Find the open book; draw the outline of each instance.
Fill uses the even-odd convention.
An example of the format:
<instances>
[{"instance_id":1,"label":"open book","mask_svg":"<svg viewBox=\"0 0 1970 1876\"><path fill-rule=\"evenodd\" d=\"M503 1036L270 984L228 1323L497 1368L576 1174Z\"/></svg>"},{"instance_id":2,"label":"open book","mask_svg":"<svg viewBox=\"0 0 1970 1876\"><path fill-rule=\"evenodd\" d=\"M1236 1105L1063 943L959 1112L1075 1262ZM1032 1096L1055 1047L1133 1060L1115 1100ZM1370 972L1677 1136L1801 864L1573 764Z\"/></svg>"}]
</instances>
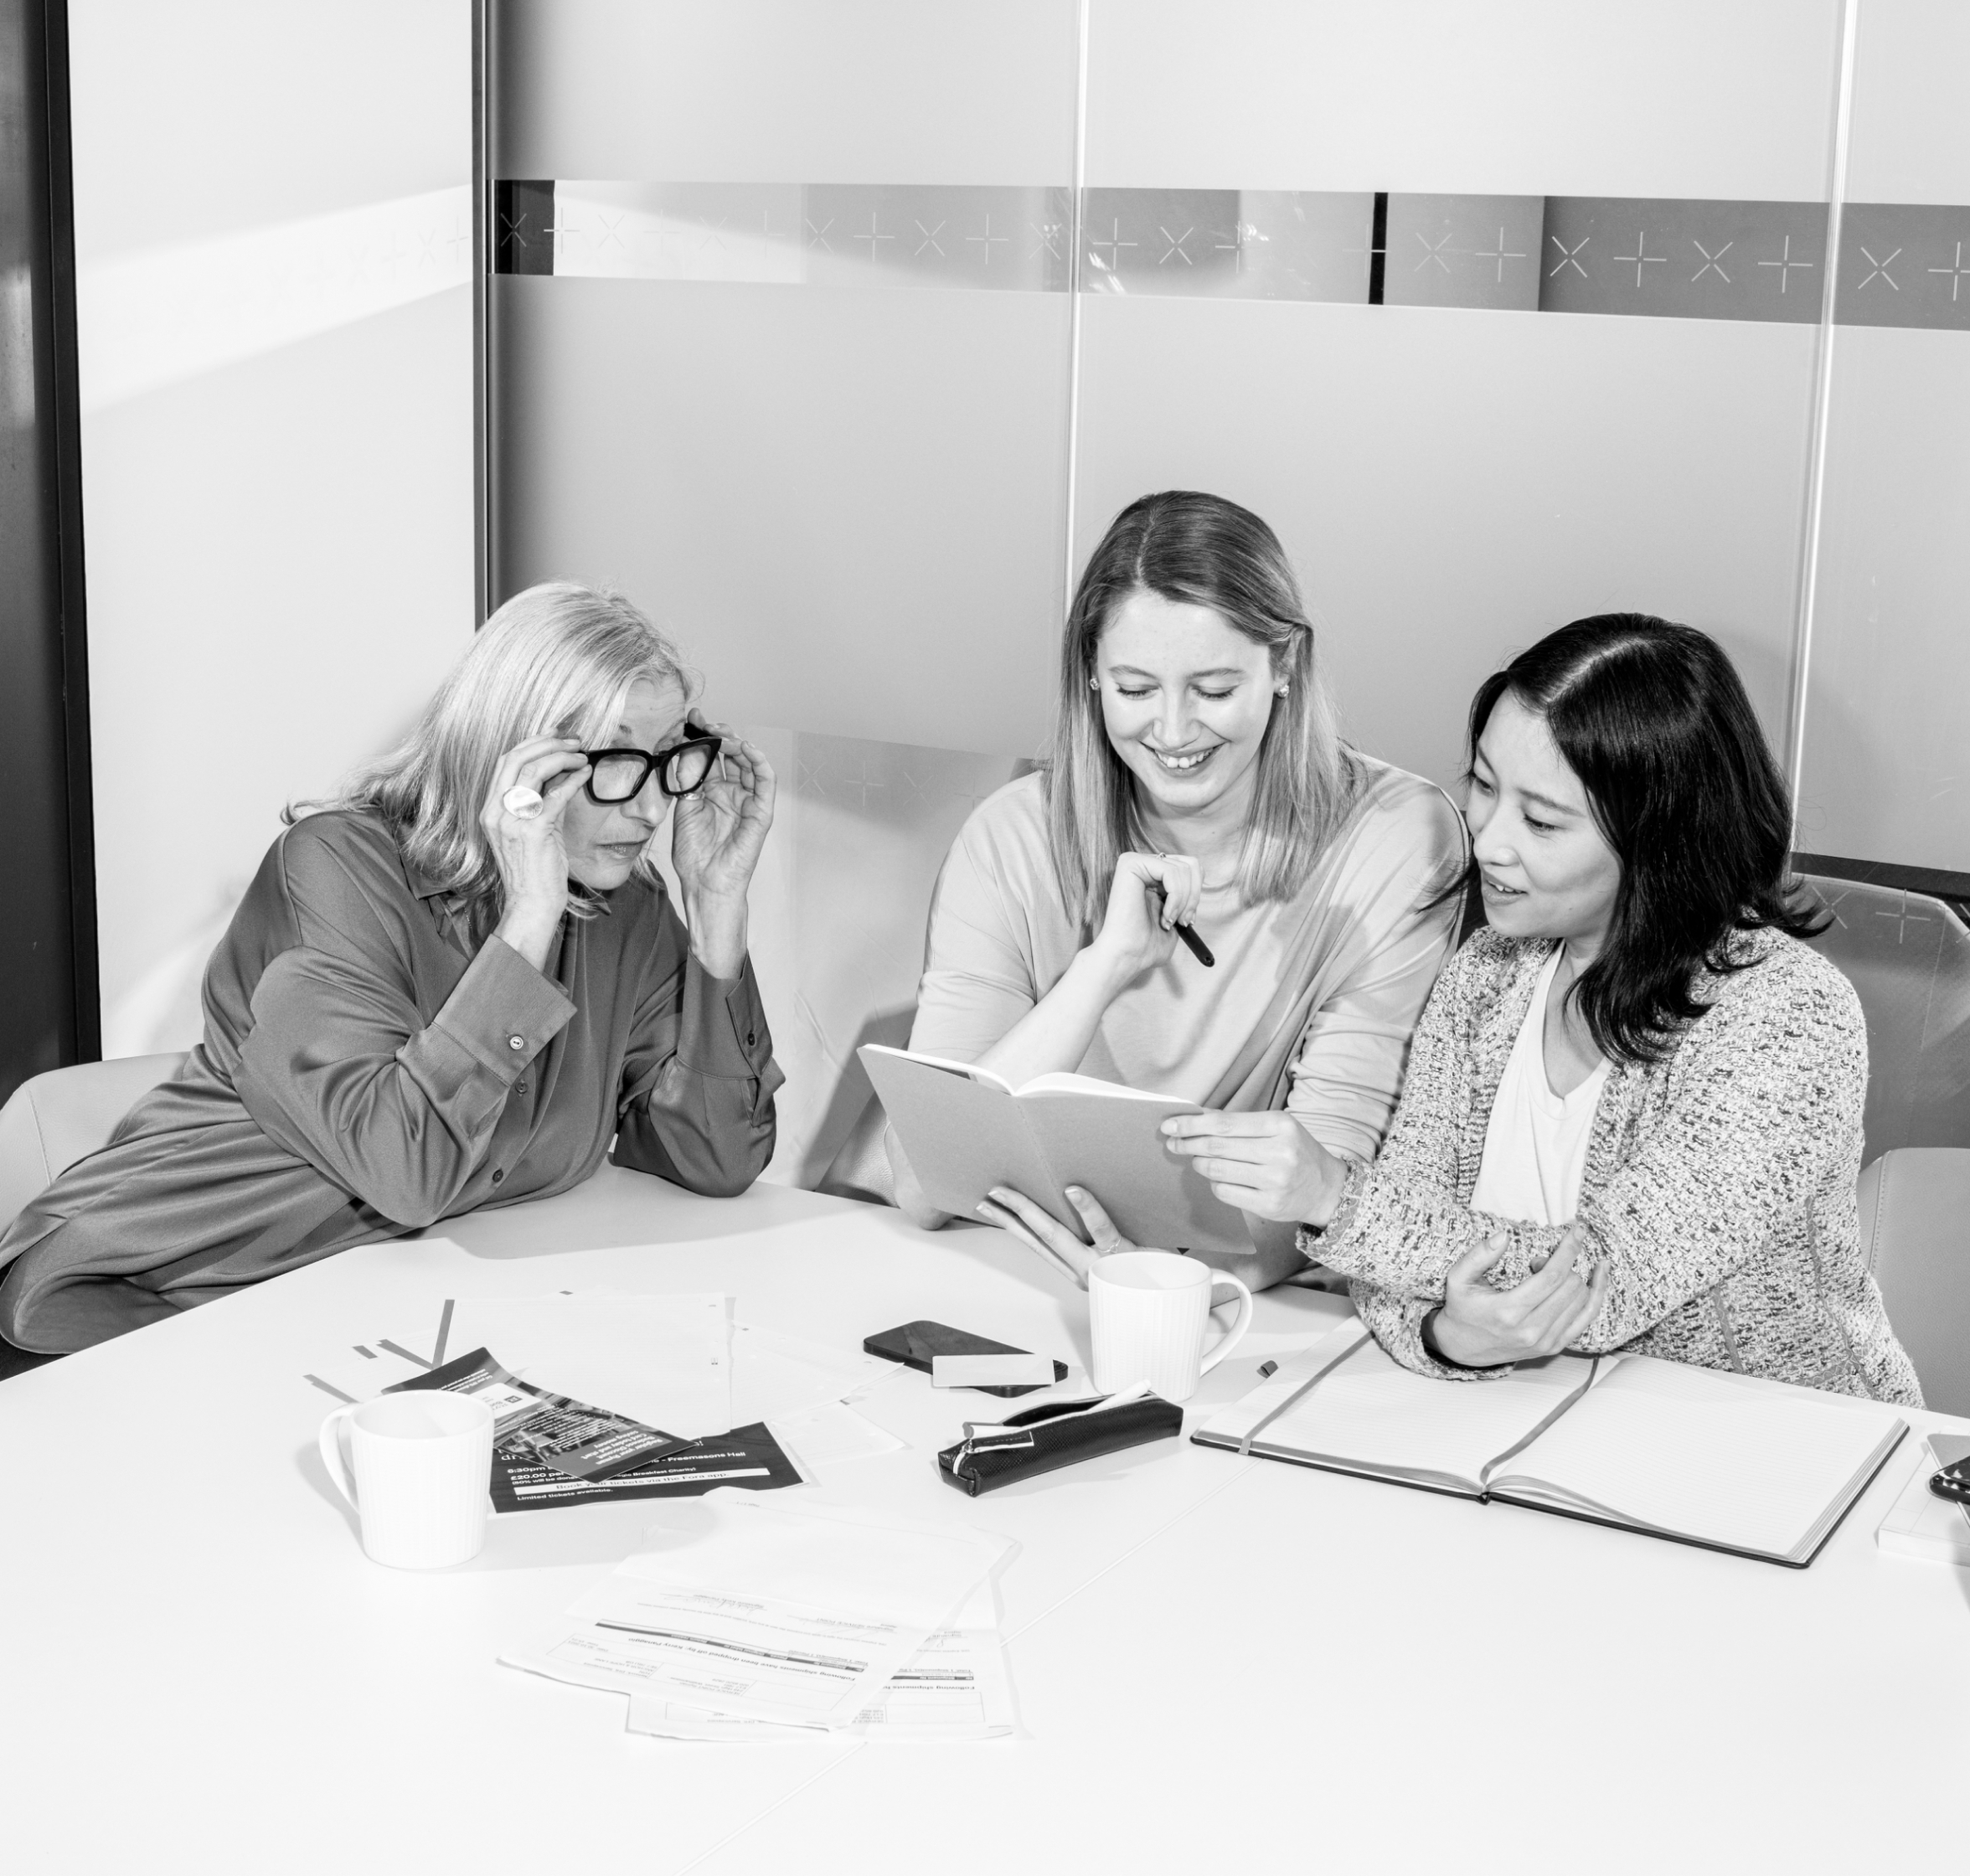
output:
<instances>
[{"instance_id":1,"label":"open book","mask_svg":"<svg viewBox=\"0 0 1970 1876\"><path fill-rule=\"evenodd\" d=\"M953 1215L969 1216L993 1187L1003 1184L1024 1193L1080 1237L1086 1233L1063 1188L1069 1182L1081 1186L1102 1203L1124 1237L1147 1247L1250 1255L1254 1246L1241 1212L1220 1201L1187 1162L1167 1152L1158 1128L1166 1118L1204 1111L1198 1104L1073 1074L1044 1075L1015 1090L985 1069L869 1044L857 1050L927 1198Z\"/></svg>"},{"instance_id":2,"label":"open book","mask_svg":"<svg viewBox=\"0 0 1970 1876\"><path fill-rule=\"evenodd\" d=\"M1638 1356L1550 1358L1493 1380L1454 1384L1412 1374L1386 1356L1359 1323L1347 1323L1195 1432L1197 1442L1469 1497L1505 1502L1797 1567L1808 1565L1908 1430L1898 1415L1875 1405L1741 1375Z\"/></svg>"}]
</instances>

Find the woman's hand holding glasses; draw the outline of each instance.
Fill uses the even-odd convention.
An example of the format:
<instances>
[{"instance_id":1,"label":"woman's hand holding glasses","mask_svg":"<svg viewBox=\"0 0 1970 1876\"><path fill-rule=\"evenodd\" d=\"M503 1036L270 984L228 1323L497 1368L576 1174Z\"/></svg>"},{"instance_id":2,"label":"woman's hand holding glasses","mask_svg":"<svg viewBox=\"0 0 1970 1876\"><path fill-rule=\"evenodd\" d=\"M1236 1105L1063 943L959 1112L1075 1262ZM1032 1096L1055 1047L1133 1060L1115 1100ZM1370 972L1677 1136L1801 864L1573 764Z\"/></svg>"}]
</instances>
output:
<instances>
[{"instance_id":1,"label":"woman's hand holding glasses","mask_svg":"<svg viewBox=\"0 0 1970 1876\"><path fill-rule=\"evenodd\" d=\"M672 772L684 781L695 766L683 754L696 741L715 735L718 745L696 786L677 796L672 835L672 858L685 899L684 915L699 964L714 977L726 980L738 976L747 951L746 901L748 889L772 820L776 779L763 752L721 724L706 724L694 709L688 727L699 734L682 745Z\"/></svg>"},{"instance_id":2,"label":"woman's hand holding glasses","mask_svg":"<svg viewBox=\"0 0 1970 1876\"><path fill-rule=\"evenodd\" d=\"M508 752L498 765L480 814L480 824L502 880L503 906L496 935L538 969L543 969L565 906L569 875L560 823L570 801L590 776L590 764L573 738L546 736L530 739ZM539 797L534 807L528 796Z\"/></svg>"}]
</instances>

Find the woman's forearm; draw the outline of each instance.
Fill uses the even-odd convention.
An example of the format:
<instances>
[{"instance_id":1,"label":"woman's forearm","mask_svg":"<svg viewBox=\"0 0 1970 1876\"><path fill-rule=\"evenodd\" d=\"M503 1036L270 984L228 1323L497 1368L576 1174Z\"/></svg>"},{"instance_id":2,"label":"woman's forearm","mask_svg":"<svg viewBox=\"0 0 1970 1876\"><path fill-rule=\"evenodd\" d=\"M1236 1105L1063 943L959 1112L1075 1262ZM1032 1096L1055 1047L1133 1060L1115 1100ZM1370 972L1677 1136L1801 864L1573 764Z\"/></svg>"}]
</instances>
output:
<instances>
[{"instance_id":1,"label":"woman's forearm","mask_svg":"<svg viewBox=\"0 0 1970 1876\"><path fill-rule=\"evenodd\" d=\"M977 1064L1015 1087L1042 1074L1077 1070L1091 1043L1102 1015L1128 980L1099 947L1091 946L1079 952L1059 981L1019 1023L979 1058Z\"/></svg>"},{"instance_id":2,"label":"woman's forearm","mask_svg":"<svg viewBox=\"0 0 1970 1876\"><path fill-rule=\"evenodd\" d=\"M737 979L746 959L748 938L748 906L745 896L694 894L686 891L684 916L691 947L701 967L714 977L728 982Z\"/></svg>"}]
</instances>

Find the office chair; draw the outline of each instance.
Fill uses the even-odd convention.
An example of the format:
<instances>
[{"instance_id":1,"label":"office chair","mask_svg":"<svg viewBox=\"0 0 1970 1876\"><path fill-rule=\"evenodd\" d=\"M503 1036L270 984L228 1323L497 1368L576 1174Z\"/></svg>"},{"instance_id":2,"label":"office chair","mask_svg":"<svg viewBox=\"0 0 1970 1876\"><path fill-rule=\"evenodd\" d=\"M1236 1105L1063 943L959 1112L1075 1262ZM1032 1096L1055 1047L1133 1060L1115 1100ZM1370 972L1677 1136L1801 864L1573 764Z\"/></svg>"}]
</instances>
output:
<instances>
[{"instance_id":1,"label":"office chair","mask_svg":"<svg viewBox=\"0 0 1970 1876\"><path fill-rule=\"evenodd\" d=\"M77 1064L36 1075L23 1082L0 1111L0 1231L9 1226L23 1208L66 1168L106 1144L117 1124L142 1095L174 1075L185 1059L183 1054L165 1054Z\"/></svg>"},{"instance_id":2,"label":"office chair","mask_svg":"<svg viewBox=\"0 0 1970 1876\"><path fill-rule=\"evenodd\" d=\"M1955 1415L1970 1414L1970 1149L1936 1147L1891 1149L1862 1171L1859 1189L1861 1245L1869 1269L1880 1284L1890 1322L1917 1371L1927 1406Z\"/></svg>"}]
</instances>

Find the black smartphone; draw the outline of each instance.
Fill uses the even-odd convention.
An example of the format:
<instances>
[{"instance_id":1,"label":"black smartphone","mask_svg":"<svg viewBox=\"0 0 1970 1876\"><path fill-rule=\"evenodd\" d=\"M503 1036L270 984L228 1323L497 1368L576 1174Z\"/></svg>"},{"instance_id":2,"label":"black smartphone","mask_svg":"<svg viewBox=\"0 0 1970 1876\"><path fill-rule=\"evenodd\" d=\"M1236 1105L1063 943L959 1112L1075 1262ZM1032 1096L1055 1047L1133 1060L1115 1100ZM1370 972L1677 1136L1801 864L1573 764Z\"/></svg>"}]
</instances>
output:
<instances>
[{"instance_id":1,"label":"black smartphone","mask_svg":"<svg viewBox=\"0 0 1970 1876\"><path fill-rule=\"evenodd\" d=\"M1927 1441L1936 1458L1942 1462L1941 1468L1929 1478L1929 1490L1934 1494L1963 1507L1970 1516L1970 1439L1961 1435L1931 1435Z\"/></svg>"},{"instance_id":2,"label":"black smartphone","mask_svg":"<svg viewBox=\"0 0 1970 1876\"><path fill-rule=\"evenodd\" d=\"M864 1338L864 1352L929 1374L936 1356L998 1354L1025 1354L1032 1353L931 1321L920 1319ZM971 1390L1004 1397L1013 1397L1039 1390L1042 1384L984 1386ZM1068 1365L1056 1359L1053 1363L1055 1383L1066 1379Z\"/></svg>"}]
</instances>

